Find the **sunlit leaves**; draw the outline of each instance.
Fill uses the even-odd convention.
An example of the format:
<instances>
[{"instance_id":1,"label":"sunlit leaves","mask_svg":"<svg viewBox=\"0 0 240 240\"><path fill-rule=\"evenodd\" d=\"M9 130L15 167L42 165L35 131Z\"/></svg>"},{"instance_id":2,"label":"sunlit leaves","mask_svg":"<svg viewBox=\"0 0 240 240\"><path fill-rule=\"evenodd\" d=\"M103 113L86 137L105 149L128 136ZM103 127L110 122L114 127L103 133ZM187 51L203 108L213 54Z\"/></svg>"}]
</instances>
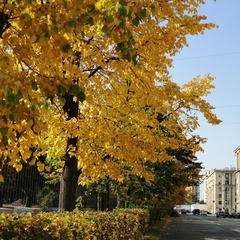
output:
<instances>
[{"instance_id":1,"label":"sunlit leaves","mask_svg":"<svg viewBox=\"0 0 240 240\"><path fill-rule=\"evenodd\" d=\"M165 150L169 147L178 149L187 142L188 134L193 132L198 126L198 120L193 111L200 111L210 123L218 125L219 121L212 111L213 107L204 99L213 88L211 76L198 77L181 87L171 81L167 70L172 63L172 56L187 45L186 36L190 34L194 35L216 26L202 22L207 18L197 15L197 9L202 0L188 1L131 1L121 0L59 1L55 0L44 4L40 1L17 1L13 4L5 4L4 11L12 13L11 26L2 34L0 57L0 113L0 149L5 159L10 158L10 163L20 169L18 161L25 161L37 165L40 171L55 169L58 175L63 167L67 138L78 137L78 147L70 150L78 159L78 165L82 170L82 177L88 181L103 176L110 177L117 181L122 181L130 172L140 176L151 177L145 168L145 162L150 161L157 162L172 160ZM79 115L69 120L63 109L69 96L79 108ZM38 160L41 155L46 155L46 164ZM201 150L200 146L188 145L196 151ZM198 140L203 143L204 139L197 136Z\"/></svg>"},{"instance_id":2,"label":"sunlit leaves","mask_svg":"<svg viewBox=\"0 0 240 240\"><path fill-rule=\"evenodd\" d=\"M44 171L45 167L44 163L43 163L40 161L37 162L37 167L40 172Z\"/></svg>"},{"instance_id":3,"label":"sunlit leaves","mask_svg":"<svg viewBox=\"0 0 240 240\"><path fill-rule=\"evenodd\" d=\"M23 160L26 161L29 159L30 159L32 152L32 151L27 149L27 150L24 151L21 155Z\"/></svg>"}]
</instances>

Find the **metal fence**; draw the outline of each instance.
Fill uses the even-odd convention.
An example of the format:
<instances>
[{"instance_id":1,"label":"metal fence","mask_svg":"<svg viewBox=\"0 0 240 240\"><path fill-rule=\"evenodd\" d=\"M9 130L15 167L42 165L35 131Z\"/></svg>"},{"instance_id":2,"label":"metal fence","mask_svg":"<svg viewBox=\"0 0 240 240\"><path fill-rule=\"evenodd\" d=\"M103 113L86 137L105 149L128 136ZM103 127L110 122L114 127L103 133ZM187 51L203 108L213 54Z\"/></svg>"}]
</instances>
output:
<instances>
[{"instance_id":1,"label":"metal fence","mask_svg":"<svg viewBox=\"0 0 240 240\"><path fill-rule=\"evenodd\" d=\"M23 163L23 167L21 171L17 172L15 168L6 163L1 167L1 172L4 178L4 182L0 183L0 207L13 207L17 206L26 207L41 207L41 201L51 201L49 208L50 207L59 208L59 204L60 182L54 185L47 183L47 181L44 177L38 170L36 166ZM82 197L82 204L84 209L101 210L107 209L110 210L117 206L117 199L116 195L111 194L104 190L106 186L104 187L96 184L91 190L85 187L81 186L77 186L76 199L80 196ZM53 199L47 199L48 195Z\"/></svg>"},{"instance_id":2,"label":"metal fence","mask_svg":"<svg viewBox=\"0 0 240 240\"><path fill-rule=\"evenodd\" d=\"M5 163L2 167L1 171L4 178L4 182L0 184L0 206L3 207L4 205L23 206L30 207L37 204L37 197L38 193L45 185L45 179L38 171L36 167L23 163L23 167L21 171L17 172L13 167Z\"/></svg>"}]
</instances>

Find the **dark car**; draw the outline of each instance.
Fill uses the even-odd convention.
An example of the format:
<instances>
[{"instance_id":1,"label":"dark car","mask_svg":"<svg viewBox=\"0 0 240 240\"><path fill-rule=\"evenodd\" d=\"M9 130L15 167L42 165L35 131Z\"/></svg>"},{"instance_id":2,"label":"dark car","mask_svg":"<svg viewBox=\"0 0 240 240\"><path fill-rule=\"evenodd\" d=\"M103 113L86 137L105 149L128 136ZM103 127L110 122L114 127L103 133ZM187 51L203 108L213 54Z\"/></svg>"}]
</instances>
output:
<instances>
[{"instance_id":1,"label":"dark car","mask_svg":"<svg viewBox=\"0 0 240 240\"><path fill-rule=\"evenodd\" d=\"M240 218L240 213L231 213L231 215L230 213L228 217L231 218Z\"/></svg>"},{"instance_id":2,"label":"dark car","mask_svg":"<svg viewBox=\"0 0 240 240\"><path fill-rule=\"evenodd\" d=\"M195 215L199 215L200 213L200 209L195 209L191 212Z\"/></svg>"},{"instance_id":3,"label":"dark car","mask_svg":"<svg viewBox=\"0 0 240 240\"><path fill-rule=\"evenodd\" d=\"M174 209L174 210L171 211L170 216L173 217L179 217L179 212L178 211Z\"/></svg>"},{"instance_id":4,"label":"dark car","mask_svg":"<svg viewBox=\"0 0 240 240\"><path fill-rule=\"evenodd\" d=\"M182 209L180 210L181 214L187 214L187 210L186 209Z\"/></svg>"},{"instance_id":5,"label":"dark car","mask_svg":"<svg viewBox=\"0 0 240 240\"><path fill-rule=\"evenodd\" d=\"M219 211L216 213L216 217L219 218L224 218L229 216L229 213L224 211Z\"/></svg>"}]
</instances>

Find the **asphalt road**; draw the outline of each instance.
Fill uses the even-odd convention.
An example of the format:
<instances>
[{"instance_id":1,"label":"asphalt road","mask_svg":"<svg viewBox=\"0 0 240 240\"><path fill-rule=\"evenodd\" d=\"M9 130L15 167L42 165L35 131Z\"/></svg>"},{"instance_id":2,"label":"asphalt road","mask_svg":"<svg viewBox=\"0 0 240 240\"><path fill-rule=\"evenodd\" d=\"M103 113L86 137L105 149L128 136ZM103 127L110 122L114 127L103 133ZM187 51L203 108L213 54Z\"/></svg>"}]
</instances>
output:
<instances>
[{"instance_id":1,"label":"asphalt road","mask_svg":"<svg viewBox=\"0 0 240 240\"><path fill-rule=\"evenodd\" d=\"M172 217L170 222L162 235L161 240L240 240L240 219L226 218L218 218L214 215L209 216L187 215L180 215L180 217Z\"/></svg>"}]
</instances>

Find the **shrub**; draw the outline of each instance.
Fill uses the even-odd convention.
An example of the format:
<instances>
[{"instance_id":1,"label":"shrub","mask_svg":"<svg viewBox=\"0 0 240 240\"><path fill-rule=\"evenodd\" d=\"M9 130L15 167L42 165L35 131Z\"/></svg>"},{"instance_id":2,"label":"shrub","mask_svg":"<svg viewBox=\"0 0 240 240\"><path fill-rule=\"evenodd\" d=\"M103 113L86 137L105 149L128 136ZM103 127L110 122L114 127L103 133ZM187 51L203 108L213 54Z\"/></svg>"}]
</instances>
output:
<instances>
[{"instance_id":1,"label":"shrub","mask_svg":"<svg viewBox=\"0 0 240 240\"><path fill-rule=\"evenodd\" d=\"M83 212L71 213L67 212L59 213L49 213L43 212L36 214L27 213L13 214L0 214L0 235L3 240L8 239L49 240L66 240L70 239L72 240L87 239L102 240L107 239L111 240L122 239L126 240L128 239L135 240L142 239L144 231L146 231L148 219L148 214L146 210L134 209L129 210L119 209L112 212Z\"/></svg>"}]
</instances>

